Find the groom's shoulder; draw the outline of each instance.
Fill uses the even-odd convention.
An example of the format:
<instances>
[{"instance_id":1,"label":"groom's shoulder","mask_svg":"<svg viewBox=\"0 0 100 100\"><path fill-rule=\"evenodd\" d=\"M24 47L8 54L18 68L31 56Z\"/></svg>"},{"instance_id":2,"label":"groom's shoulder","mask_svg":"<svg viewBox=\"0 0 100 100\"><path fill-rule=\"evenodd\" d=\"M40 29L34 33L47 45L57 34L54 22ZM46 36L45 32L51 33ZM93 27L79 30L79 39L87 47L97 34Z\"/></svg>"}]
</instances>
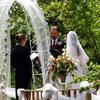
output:
<instances>
[{"instance_id":1,"label":"groom's shoulder","mask_svg":"<svg viewBox=\"0 0 100 100\"><path fill-rule=\"evenodd\" d=\"M66 45L66 43L65 39L61 38L58 38L58 42L60 42L65 45Z\"/></svg>"}]
</instances>

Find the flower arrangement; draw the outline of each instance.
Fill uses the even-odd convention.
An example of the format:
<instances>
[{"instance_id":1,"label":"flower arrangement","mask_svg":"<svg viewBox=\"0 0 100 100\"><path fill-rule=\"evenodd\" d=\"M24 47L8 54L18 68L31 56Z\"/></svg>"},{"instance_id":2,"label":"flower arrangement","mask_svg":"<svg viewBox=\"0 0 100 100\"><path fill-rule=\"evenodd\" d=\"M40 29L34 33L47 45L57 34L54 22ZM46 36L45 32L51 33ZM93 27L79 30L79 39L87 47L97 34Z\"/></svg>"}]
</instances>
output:
<instances>
[{"instance_id":1,"label":"flower arrangement","mask_svg":"<svg viewBox=\"0 0 100 100\"><path fill-rule=\"evenodd\" d=\"M66 76L68 72L69 73L70 72L71 74L74 70L74 68L75 70L78 63L78 60L73 58L68 57L64 51L63 54L58 56L57 58L52 57L54 56L49 56L49 60L52 64L52 65L54 68L54 76L53 74L54 77L58 76L58 77L62 75Z\"/></svg>"}]
</instances>

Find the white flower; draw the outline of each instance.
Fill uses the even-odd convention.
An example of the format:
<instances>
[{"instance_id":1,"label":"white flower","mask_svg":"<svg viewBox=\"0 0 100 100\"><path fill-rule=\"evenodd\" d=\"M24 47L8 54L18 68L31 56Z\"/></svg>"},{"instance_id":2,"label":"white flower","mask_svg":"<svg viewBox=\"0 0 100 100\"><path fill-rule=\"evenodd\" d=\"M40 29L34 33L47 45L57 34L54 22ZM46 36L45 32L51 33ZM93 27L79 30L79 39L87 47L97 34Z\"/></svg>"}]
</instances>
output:
<instances>
[{"instance_id":1,"label":"white flower","mask_svg":"<svg viewBox=\"0 0 100 100\"><path fill-rule=\"evenodd\" d=\"M91 86L90 85L88 81L82 81L80 84L80 88L83 88Z\"/></svg>"},{"instance_id":2,"label":"white flower","mask_svg":"<svg viewBox=\"0 0 100 100\"><path fill-rule=\"evenodd\" d=\"M51 60L55 59L54 58L51 54L48 59Z\"/></svg>"},{"instance_id":3,"label":"white flower","mask_svg":"<svg viewBox=\"0 0 100 100\"><path fill-rule=\"evenodd\" d=\"M57 44L60 45L63 43L59 41Z\"/></svg>"}]
</instances>

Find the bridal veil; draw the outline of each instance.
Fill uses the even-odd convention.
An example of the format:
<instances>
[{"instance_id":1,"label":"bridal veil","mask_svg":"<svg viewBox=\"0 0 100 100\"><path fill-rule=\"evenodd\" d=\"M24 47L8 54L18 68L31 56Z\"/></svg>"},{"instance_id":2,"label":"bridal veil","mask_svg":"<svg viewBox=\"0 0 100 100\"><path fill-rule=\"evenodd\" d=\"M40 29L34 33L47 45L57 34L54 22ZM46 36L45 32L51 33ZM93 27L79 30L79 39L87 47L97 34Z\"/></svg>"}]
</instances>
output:
<instances>
[{"instance_id":1,"label":"bridal veil","mask_svg":"<svg viewBox=\"0 0 100 100\"><path fill-rule=\"evenodd\" d=\"M82 70L83 75L86 75L88 71L87 67L87 63L89 59L89 58L82 47L78 39L78 38L77 34L73 31L70 31L67 36L67 46L66 53L68 56L79 60L80 64L80 66Z\"/></svg>"}]
</instances>

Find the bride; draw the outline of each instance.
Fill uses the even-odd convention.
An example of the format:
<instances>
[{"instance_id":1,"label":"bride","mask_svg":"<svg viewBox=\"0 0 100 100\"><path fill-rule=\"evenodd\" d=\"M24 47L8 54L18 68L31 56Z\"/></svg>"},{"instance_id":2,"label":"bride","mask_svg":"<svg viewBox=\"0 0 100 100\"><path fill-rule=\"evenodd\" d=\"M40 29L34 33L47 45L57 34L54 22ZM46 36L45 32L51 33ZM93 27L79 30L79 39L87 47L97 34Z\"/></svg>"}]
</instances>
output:
<instances>
[{"instance_id":1,"label":"bride","mask_svg":"<svg viewBox=\"0 0 100 100\"><path fill-rule=\"evenodd\" d=\"M82 47L78 39L78 38L77 34L73 31L70 31L67 36L67 45L66 52L67 56L68 56L72 58L78 59L79 63L76 70L75 69L75 73L79 76L82 76L87 74L88 72L87 63L89 59L89 58ZM69 72L66 78L66 82L69 83L71 83L69 82L73 79L71 74Z\"/></svg>"}]
</instances>

